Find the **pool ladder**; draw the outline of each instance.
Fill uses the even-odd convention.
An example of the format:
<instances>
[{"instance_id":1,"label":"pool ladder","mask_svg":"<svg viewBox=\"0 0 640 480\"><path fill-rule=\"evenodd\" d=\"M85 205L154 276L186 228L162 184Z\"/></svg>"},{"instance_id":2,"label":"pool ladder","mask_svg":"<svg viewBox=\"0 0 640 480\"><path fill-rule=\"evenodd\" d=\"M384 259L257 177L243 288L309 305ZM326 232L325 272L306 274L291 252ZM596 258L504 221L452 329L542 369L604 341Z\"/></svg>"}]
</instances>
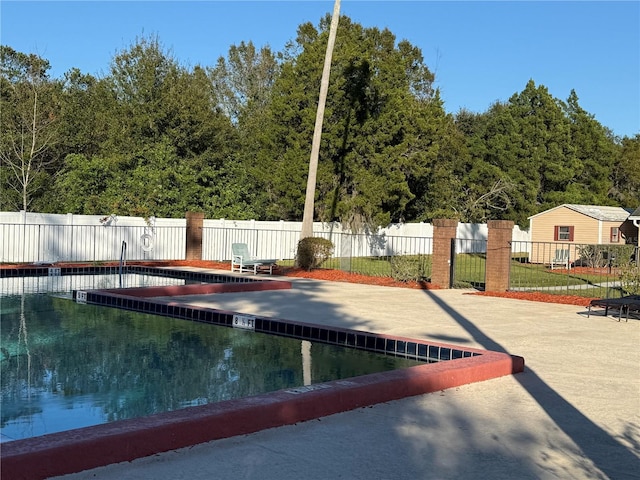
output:
<instances>
[{"instance_id":1,"label":"pool ladder","mask_svg":"<svg viewBox=\"0 0 640 480\"><path fill-rule=\"evenodd\" d=\"M122 244L121 249L121 253L119 267L119 285L121 289L123 286L123 269L125 265L126 267L126 254L127 246L126 241L123 241Z\"/></svg>"}]
</instances>

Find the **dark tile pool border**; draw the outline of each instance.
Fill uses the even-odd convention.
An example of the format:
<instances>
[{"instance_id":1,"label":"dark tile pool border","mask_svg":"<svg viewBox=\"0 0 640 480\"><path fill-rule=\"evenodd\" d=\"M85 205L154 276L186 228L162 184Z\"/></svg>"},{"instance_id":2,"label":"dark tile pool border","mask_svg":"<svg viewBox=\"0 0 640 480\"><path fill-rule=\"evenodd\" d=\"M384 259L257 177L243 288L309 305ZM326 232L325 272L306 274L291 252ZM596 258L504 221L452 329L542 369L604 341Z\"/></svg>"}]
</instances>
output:
<instances>
[{"instance_id":1,"label":"dark tile pool border","mask_svg":"<svg viewBox=\"0 0 640 480\"><path fill-rule=\"evenodd\" d=\"M167 301L157 297L178 295L191 293L188 285L182 286L147 287L127 289L91 290L85 292L86 298L83 302L145 313L182 319L228 327L233 327L234 318L239 315L244 318L250 318L254 325L252 329L256 332L324 343L428 362L446 361L481 355L487 351L446 344L417 340L343 328L294 321L189 305L184 303ZM255 291L256 286L266 289L276 289L291 288L286 282L273 281L273 285L265 284L220 284L217 293L248 291ZM75 300L78 292L74 290L73 295Z\"/></svg>"},{"instance_id":2,"label":"dark tile pool border","mask_svg":"<svg viewBox=\"0 0 640 480\"><path fill-rule=\"evenodd\" d=\"M260 430L297 423L367 406L523 372L524 358L503 353L407 338L250 315L256 331L356 348L421 360L424 364L408 368L317 384L148 416L3 443L0 460L3 477L15 479L40 479L72 473L224 438L256 432ZM90 303L232 327L235 315L248 316L242 313L192 306L160 298L148 298L136 289L88 290L85 299ZM244 282L234 286L251 291L256 282ZM175 287L161 287L170 295L180 295L172 292Z\"/></svg>"}]
</instances>

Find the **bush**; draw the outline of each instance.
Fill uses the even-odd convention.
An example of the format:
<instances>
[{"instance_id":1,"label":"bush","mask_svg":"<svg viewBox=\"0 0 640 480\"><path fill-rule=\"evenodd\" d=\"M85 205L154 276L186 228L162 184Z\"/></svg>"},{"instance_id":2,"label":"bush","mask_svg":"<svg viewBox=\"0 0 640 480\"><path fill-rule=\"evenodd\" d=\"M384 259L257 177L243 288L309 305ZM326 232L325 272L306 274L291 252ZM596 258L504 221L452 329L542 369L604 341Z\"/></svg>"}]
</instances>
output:
<instances>
[{"instance_id":1,"label":"bush","mask_svg":"<svg viewBox=\"0 0 640 480\"><path fill-rule=\"evenodd\" d=\"M615 267L623 267L628 263L634 252L634 245L585 245L577 247L579 259L574 262L574 266L587 266L593 268L608 266Z\"/></svg>"},{"instance_id":2,"label":"bush","mask_svg":"<svg viewBox=\"0 0 640 480\"><path fill-rule=\"evenodd\" d=\"M428 259L414 256L409 256L397 255L392 257L390 261L391 265L391 275L394 280L405 282L414 281L420 281L425 279L429 276L430 265Z\"/></svg>"},{"instance_id":3,"label":"bush","mask_svg":"<svg viewBox=\"0 0 640 480\"><path fill-rule=\"evenodd\" d=\"M624 295L640 295L640 266L633 263L629 263L621 268L620 281L621 279L621 287Z\"/></svg>"},{"instance_id":4,"label":"bush","mask_svg":"<svg viewBox=\"0 0 640 480\"><path fill-rule=\"evenodd\" d=\"M585 245L577 247L579 259L574 262L574 266L586 266L592 268L596 268L602 266L604 263L604 257L602 248L599 248L598 245Z\"/></svg>"},{"instance_id":5,"label":"bush","mask_svg":"<svg viewBox=\"0 0 640 480\"><path fill-rule=\"evenodd\" d=\"M299 241L297 250L296 261L297 266L308 271L318 267L332 256L334 247L333 243L328 239L317 237L308 237Z\"/></svg>"}]
</instances>

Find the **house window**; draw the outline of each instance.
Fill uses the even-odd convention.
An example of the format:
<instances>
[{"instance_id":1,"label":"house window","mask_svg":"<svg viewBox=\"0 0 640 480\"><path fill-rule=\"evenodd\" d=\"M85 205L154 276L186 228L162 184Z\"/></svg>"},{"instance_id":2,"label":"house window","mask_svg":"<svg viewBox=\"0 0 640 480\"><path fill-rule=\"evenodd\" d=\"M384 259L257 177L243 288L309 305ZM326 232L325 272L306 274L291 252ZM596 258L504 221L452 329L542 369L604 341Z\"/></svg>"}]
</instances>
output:
<instances>
[{"instance_id":1,"label":"house window","mask_svg":"<svg viewBox=\"0 0 640 480\"><path fill-rule=\"evenodd\" d=\"M619 229L619 227L611 227L610 232L610 243L619 243L620 234Z\"/></svg>"},{"instance_id":2,"label":"house window","mask_svg":"<svg viewBox=\"0 0 640 480\"><path fill-rule=\"evenodd\" d=\"M574 238L574 226L554 226L554 241L565 241L572 242Z\"/></svg>"}]
</instances>

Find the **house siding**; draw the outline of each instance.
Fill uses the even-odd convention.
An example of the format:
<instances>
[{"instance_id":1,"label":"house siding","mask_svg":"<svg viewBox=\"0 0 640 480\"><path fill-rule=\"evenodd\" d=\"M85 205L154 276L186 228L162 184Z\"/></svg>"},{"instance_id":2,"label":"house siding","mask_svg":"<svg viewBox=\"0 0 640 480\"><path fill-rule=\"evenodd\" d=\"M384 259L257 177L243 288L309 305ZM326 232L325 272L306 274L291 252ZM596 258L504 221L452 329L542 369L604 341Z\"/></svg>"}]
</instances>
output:
<instances>
[{"instance_id":1,"label":"house siding","mask_svg":"<svg viewBox=\"0 0 640 480\"><path fill-rule=\"evenodd\" d=\"M589 217L565 207L560 208L547 212L531 218L530 222L531 240L535 242L554 242L554 226L574 226L574 243L598 243L598 227L599 221L593 218Z\"/></svg>"},{"instance_id":2,"label":"house siding","mask_svg":"<svg viewBox=\"0 0 640 480\"><path fill-rule=\"evenodd\" d=\"M625 244L624 236L627 230L624 225L625 222L613 221L602 221L566 207L562 206L539 214L530 218L530 225L531 241L544 243L533 248L529 259L533 263L551 263L556 251L562 249L569 249L569 255L571 262L577 258L576 246L567 244L611 244L610 237L612 227L620 228L619 240L616 244ZM573 227L573 237L571 241L561 240L555 240L554 234L556 226L564 226Z\"/></svg>"},{"instance_id":3,"label":"house siding","mask_svg":"<svg viewBox=\"0 0 640 480\"><path fill-rule=\"evenodd\" d=\"M625 238L623 238L623 234L626 238L625 232L624 223L620 222L608 222L604 221L606 222L602 222L602 240L597 243L606 244L611 244L620 245L625 244ZM619 231L618 240L617 242L611 242L611 228L618 227Z\"/></svg>"}]
</instances>

